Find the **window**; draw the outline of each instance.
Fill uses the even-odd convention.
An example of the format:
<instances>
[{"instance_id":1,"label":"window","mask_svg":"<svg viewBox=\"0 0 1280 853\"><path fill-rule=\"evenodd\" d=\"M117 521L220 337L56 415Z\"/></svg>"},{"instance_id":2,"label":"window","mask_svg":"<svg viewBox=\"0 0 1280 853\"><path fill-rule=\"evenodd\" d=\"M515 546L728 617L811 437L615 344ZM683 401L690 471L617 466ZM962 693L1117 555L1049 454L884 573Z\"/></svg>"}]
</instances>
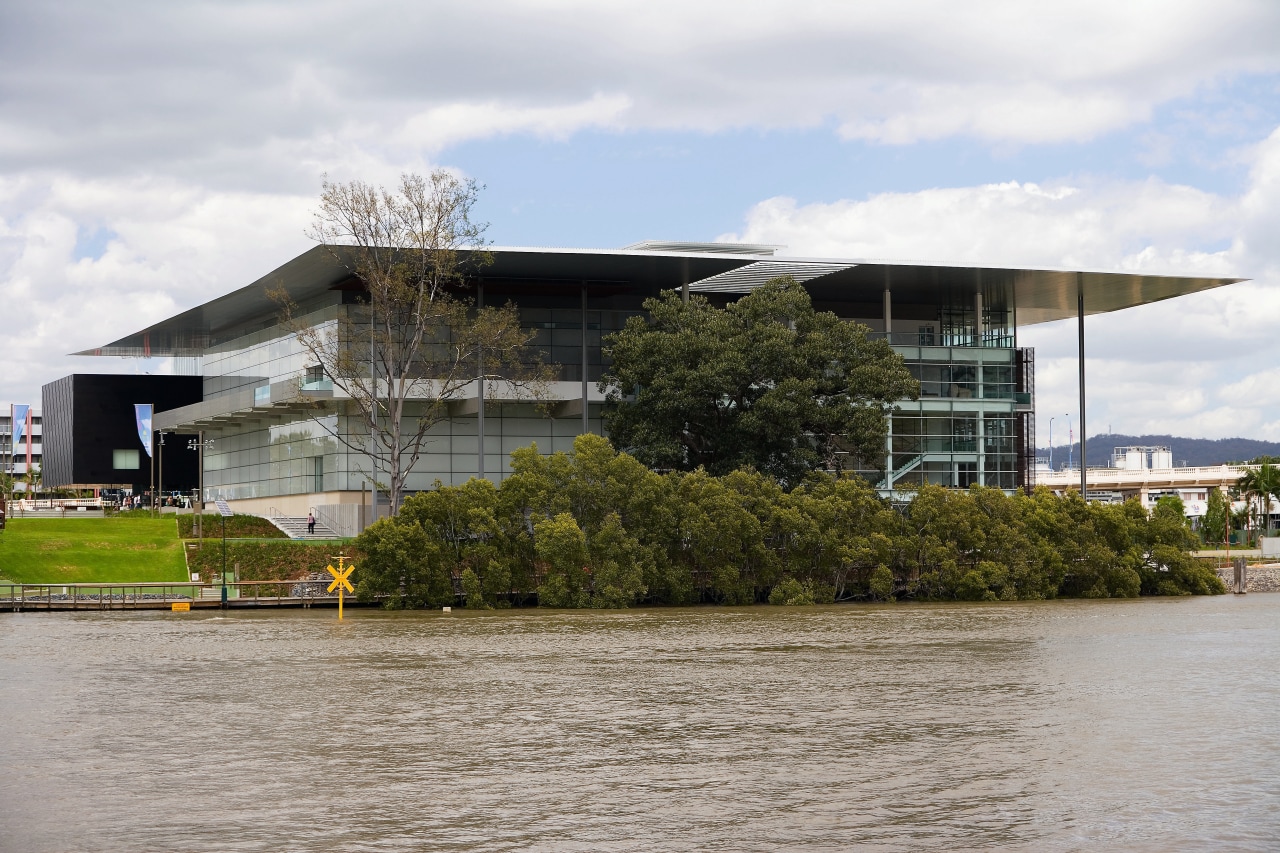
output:
<instances>
[{"instance_id":1,"label":"window","mask_svg":"<svg viewBox=\"0 0 1280 853\"><path fill-rule=\"evenodd\" d=\"M113 450L113 468L116 470L138 470L140 467L140 454L138 450L134 449L129 450L123 449Z\"/></svg>"}]
</instances>

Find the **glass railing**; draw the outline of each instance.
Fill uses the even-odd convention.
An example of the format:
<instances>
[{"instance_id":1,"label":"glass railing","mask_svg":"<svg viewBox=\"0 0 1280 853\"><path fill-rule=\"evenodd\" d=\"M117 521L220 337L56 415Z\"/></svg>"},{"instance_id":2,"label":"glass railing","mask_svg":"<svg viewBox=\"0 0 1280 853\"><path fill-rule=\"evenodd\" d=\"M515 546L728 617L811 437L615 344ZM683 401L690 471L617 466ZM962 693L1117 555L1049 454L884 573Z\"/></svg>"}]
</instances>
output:
<instances>
[{"instance_id":1,"label":"glass railing","mask_svg":"<svg viewBox=\"0 0 1280 853\"><path fill-rule=\"evenodd\" d=\"M1031 403L1030 394L1016 391L1012 385L987 383L981 384L974 382L946 382L931 380L920 380L920 393L922 397L940 397L960 399L980 398L990 400L1013 400L1019 403Z\"/></svg>"},{"instance_id":2,"label":"glass railing","mask_svg":"<svg viewBox=\"0 0 1280 853\"><path fill-rule=\"evenodd\" d=\"M984 335L980 341L974 334L946 334L935 332L895 332L887 334L883 332L868 332L867 338L877 340L887 340L891 346L934 347L958 347L1015 348L1015 340L1012 334Z\"/></svg>"}]
</instances>

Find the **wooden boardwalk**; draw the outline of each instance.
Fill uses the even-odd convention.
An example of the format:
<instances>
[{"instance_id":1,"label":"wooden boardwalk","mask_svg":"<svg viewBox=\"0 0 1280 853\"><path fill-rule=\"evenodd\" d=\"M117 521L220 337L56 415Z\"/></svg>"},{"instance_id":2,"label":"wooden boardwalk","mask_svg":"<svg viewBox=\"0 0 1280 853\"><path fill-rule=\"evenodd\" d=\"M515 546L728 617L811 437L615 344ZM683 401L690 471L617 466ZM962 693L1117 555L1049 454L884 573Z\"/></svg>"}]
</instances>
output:
<instances>
[{"instance_id":1,"label":"wooden boardwalk","mask_svg":"<svg viewBox=\"0 0 1280 853\"><path fill-rule=\"evenodd\" d=\"M173 604L186 604L191 610L285 608L338 607L338 597L324 592L324 586L309 580L292 581L245 581L229 583L224 586L216 584L176 584L154 583L112 584L0 584L0 613L8 612L173 610ZM347 606L362 606L360 602L349 600Z\"/></svg>"}]
</instances>

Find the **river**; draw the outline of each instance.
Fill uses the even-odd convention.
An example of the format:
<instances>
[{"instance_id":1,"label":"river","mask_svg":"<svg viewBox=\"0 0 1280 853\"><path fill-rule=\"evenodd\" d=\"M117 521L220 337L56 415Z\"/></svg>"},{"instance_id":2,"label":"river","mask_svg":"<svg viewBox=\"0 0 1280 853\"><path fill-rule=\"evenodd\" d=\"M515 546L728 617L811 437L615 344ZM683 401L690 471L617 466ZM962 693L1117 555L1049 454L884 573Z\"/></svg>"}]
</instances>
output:
<instances>
[{"instance_id":1,"label":"river","mask_svg":"<svg viewBox=\"0 0 1280 853\"><path fill-rule=\"evenodd\" d=\"M340 624L333 611L215 615L203 613L0 614L0 851L202 851L809 850L1280 850L1280 595L1123 601L572 612L403 613L351 610Z\"/></svg>"}]
</instances>

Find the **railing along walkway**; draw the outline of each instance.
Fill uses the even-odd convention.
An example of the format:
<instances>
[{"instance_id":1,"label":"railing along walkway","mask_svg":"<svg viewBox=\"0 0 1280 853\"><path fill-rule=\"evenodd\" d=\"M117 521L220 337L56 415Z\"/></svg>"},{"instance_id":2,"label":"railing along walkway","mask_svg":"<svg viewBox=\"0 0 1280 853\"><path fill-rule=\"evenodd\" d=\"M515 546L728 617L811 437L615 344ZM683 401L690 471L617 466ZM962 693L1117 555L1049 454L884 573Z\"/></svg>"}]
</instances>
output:
<instances>
[{"instance_id":1,"label":"railing along walkway","mask_svg":"<svg viewBox=\"0 0 1280 853\"><path fill-rule=\"evenodd\" d=\"M193 609L239 609L259 607L285 607L338 606L338 595L328 593L325 581L299 580L237 581L224 584L183 582L171 583L153 582L123 583L31 584L0 582L0 612L87 610L172 610L174 604L187 604ZM360 606L353 598L348 597L347 606Z\"/></svg>"},{"instance_id":2,"label":"railing along walkway","mask_svg":"<svg viewBox=\"0 0 1280 853\"><path fill-rule=\"evenodd\" d=\"M1212 485L1218 486L1234 484L1245 472L1258 466L1221 465L1194 467L1158 469L1121 469L1105 467L1087 467L1087 482L1090 489L1111 487L1120 488L1139 488ZM1078 488L1080 480L1079 468L1050 472L1035 472L1035 485L1044 485L1050 488Z\"/></svg>"}]
</instances>

